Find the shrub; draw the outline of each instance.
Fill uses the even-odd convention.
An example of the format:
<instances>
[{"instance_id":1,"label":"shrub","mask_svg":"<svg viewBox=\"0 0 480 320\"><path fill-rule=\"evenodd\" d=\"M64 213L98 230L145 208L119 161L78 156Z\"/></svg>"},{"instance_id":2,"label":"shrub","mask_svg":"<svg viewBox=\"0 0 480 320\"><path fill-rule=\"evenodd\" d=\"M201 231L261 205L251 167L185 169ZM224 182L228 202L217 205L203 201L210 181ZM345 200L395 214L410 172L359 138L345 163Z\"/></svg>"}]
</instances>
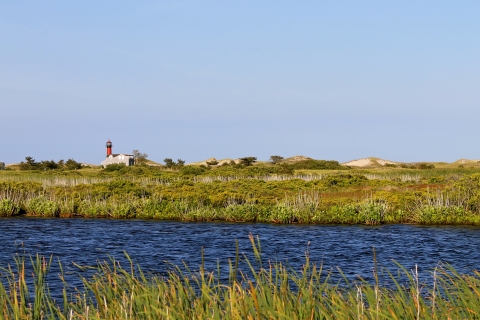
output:
<instances>
[{"instance_id":1,"label":"shrub","mask_svg":"<svg viewBox=\"0 0 480 320\"><path fill-rule=\"evenodd\" d=\"M355 185L362 185L369 181L368 180L365 176L356 174L355 175L347 174L338 174L336 175L331 175L322 180L322 184L323 184L328 187L343 187Z\"/></svg>"},{"instance_id":2,"label":"shrub","mask_svg":"<svg viewBox=\"0 0 480 320\"><path fill-rule=\"evenodd\" d=\"M369 201L365 203L360 204L358 209L359 213L365 224L370 225L374 225L383 224L385 216L388 210L388 205L383 201L379 200L377 201Z\"/></svg>"},{"instance_id":3,"label":"shrub","mask_svg":"<svg viewBox=\"0 0 480 320\"><path fill-rule=\"evenodd\" d=\"M121 203L114 203L110 208L110 216L114 218L123 218L121 219L135 218L136 216L136 206L132 203L128 202L125 202Z\"/></svg>"},{"instance_id":4,"label":"shrub","mask_svg":"<svg viewBox=\"0 0 480 320\"><path fill-rule=\"evenodd\" d=\"M246 166L250 166L254 164L257 160L257 158L255 157L251 157L251 156L249 157L244 157L239 159L242 165Z\"/></svg>"},{"instance_id":5,"label":"shrub","mask_svg":"<svg viewBox=\"0 0 480 320\"><path fill-rule=\"evenodd\" d=\"M235 205L231 205L226 207L223 213L225 221L235 221L252 222L256 221L258 209L256 205L246 204L237 204Z\"/></svg>"},{"instance_id":6,"label":"shrub","mask_svg":"<svg viewBox=\"0 0 480 320\"><path fill-rule=\"evenodd\" d=\"M20 207L11 200L9 199L4 199L0 201L0 216L13 216L18 214L20 210Z\"/></svg>"},{"instance_id":7,"label":"shrub","mask_svg":"<svg viewBox=\"0 0 480 320\"><path fill-rule=\"evenodd\" d=\"M71 170L81 169L82 167L81 163L77 162L76 161L72 159L68 159L65 163L65 165L66 169Z\"/></svg>"},{"instance_id":8,"label":"shrub","mask_svg":"<svg viewBox=\"0 0 480 320\"><path fill-rule=\"evenodd\" d=\"M271 222L278 223L288 223L286 224L298 222L298 218L297 215L298 211L291 207L283 204L278 204L272 208L269 218Z\"/></svg>"},{"instance_id":9,"label":"shrub","mask_svg":"<svg viewBox=\"0 0 480 320\"><path fill-rule=\"evenodd\" d=\"M285 163L280 163L275 166L275 173L280 174L290 175L294 174L294 169L293 165Z\"/></svg>"},{"instance_id":10,"label":"shrub","mask_svg":"<svg viewBox=\"0 0 480 320\"><path fill-rule=\"evenodd\" d=\"M295 169L301 169L322 170L339 170L348 169L350 168L346 166L342 166L338 161L332 160L319 160L307 159L309 160L304 160L293 163L294 170Z\"/></svg>"},{"instance_id":11,"label":"shrub","mask_svg":"<svg viewBox=\"0 0 480 320\"><path fill-rule=\"evenodd\" d=\"M181 174L186 175L199 175L205 172L206 170L207 169L198 166L189 165L181 167L180 172Z\"/></svg>"},{"instance_id":12,"label":"shrub","mask_svg":"<svg viewBox=\"0 0 480 320\"><path fill-rule=\"evenodd\" d=\"M125 163L122 163L118 164L110 164L106 166L104 170L108 172L118 171L126 167Z\"/></svg>"},{"instance_id":13,"label":"shrub","mask_svg":"<svg viewBox=\"0 0 480 320\"><path fill-rule=\"evenodd\" d=\"M433 169L436 167L432 164L428 163L419 163L414 166L418 169L424 170L427 169Z\"/></svg>"},{"instance_id":14,"label":"shrub","mask_svg":"<svg viewBox=\"0 0 480 320\"><path fill-rule=\"evenodd\" d=\"M38 168L39 164L39 163L36 162L34 158L28 156L26 157L25 158L25 162L22 161L19 165L20 170L33 170Z\"/></svg>"},{"instance_id":15,"label":"shrub","mask_svg":"<svg viewBox=\"0 0 480 320\"><path fill-rule=\"evenodd\" d=\"M414 214L415 222L423 224L444 224L467 223L472 222L464 208L455 206L436 206L426 205L418 208Z\"/></svg>"},{"instance_id":16,"label":"shrub","mask_svg":"<svg viewBox=\"0 0 480 320\"><path fill-rule=\"evenodd\" d=\"M33 198L26 202L26 213L29 215L48 217L59 217L59 206L53 201L48 200L43 197L37 197Z\"/></svg>"},{"instance_id":17,"label":"shrub","mask_svg":"<svg viewBox=\"0 0 480 320\"><path fill-rule=\"evenodd\" d=\"M445 177L441 176L433 176L428 179L428 183L435 184L445 183L446 182Z\"/></svg>"},{"instance_id":18,"label":"shrub","mask_svg":"<svg viewBox=\"0 0 480 320\"><path fill-rule=\"evenodd\" d=\"M103 217L107 217L109 211L107 205L104 201L100 202L96 202L86 201L86 200L81 202L78 208L78 214L84 217L99 218Z\"/></svg>"},{"instance_id":19,"label":"shrub","mask_svg":"<svg viewBox=\"0 0 480 320\"><path fill-rule=\"evenodd\" d=\"M276 155L272 155L274 156L270 156L270 161L274 164L276 164L280 162L284 159L284 157Z\"/></svg>"}]
</instances>

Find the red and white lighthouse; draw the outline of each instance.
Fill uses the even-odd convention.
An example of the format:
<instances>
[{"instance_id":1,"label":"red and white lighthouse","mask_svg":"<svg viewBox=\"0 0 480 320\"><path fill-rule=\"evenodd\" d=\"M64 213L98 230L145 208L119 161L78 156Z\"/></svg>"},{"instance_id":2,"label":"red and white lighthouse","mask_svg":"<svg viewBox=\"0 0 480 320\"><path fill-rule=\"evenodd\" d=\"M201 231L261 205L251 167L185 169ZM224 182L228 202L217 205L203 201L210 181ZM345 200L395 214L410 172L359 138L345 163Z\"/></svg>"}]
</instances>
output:
<instances>
[{"instance_id":1,"label":"red and white lighthouse","mask_svg":"<svg viewBox=\"0 0 480 320\"><path fill-rule=\"evenodd\" d=\"M112 154L112 143L109 139L106 144L106 153L107 157Z\"/></svg>"}]
</instances>

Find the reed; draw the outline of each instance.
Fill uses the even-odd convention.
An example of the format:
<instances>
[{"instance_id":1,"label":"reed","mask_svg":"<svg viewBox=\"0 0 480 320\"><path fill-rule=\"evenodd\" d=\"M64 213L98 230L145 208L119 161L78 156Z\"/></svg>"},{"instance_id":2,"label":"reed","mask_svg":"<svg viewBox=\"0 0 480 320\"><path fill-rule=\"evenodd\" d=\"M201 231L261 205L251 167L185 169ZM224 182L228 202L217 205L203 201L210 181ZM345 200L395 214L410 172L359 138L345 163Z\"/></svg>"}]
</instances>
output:
<instances>
[{"instance_id":1,"label":"reed","mask_svg":"<svg viewBox=\"0 0 480 320\"><path fill-rule=\"evenodd\" d=\"M390 274L389 284L382 284L377 275L379 271L374 267L374 279L372 283L360 279L333 281L328 273L311 261L307 254L303 267L298 271L281 262L262 261L260 243L250 236L254 259L239 255L238 246L236 257L230 263L227 276L223 277L220 270L206 270L203 263L196 272L189 268L176 267L163 277L148 275L131 262L125 269L116 261L100 263L96 268L95 275L81 278L84 288L70 288L62 273L58 276L64 284L63 297L60 301L53 299L46 280L52 261L38 255L30 260L30 267L24 258L17 258L15 266L2 269L0 276L0 319L400 319L472 319L480 317L480 273L460 274L449 266L439 266L433 270L431 279L427 282L420 282L417 269L410 271L399 266L401 273L395 276ZM33 269L32 279L26 270Z\"/></svg>"}]
</instances>

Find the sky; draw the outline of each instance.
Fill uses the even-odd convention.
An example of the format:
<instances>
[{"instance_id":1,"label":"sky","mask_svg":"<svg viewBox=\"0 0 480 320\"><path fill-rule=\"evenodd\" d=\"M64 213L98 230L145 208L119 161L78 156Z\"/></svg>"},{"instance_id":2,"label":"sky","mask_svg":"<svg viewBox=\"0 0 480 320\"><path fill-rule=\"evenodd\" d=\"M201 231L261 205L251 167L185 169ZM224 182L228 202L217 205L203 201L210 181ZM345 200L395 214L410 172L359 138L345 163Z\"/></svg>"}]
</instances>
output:
<instances>
[{"instance_id":1,"label":"sky","mask_svg":"<svg viewBox=\"0 0 480 320\"><path fill-rule=\"evenodd\" d=\"M164 158L183 159L188 163L214 157L218 159L253 156L266 161L272 155L288 156L303 155L318 159L345 161L373 156L396 161L454 161L461 158L480 159L476 139L480 134L480 1L474 1L247 1L88 1L26 1L0 2L0 161L11 163L21 162L27 155L39 160L73 159L98 165L105 157L105 141L111 139L114 153L130 153L135 149L148 154L150 159L162 163Z\"/></svg>"}]
</instances>

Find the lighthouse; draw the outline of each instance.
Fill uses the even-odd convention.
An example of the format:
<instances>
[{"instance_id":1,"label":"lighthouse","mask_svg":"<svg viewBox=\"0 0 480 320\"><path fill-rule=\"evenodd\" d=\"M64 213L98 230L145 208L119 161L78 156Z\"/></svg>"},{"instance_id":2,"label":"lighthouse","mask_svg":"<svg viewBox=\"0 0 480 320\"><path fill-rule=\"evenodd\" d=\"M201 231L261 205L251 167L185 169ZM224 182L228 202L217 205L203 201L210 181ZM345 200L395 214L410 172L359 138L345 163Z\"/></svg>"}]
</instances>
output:
<instances>
[{"instance_id":1,"label":"lighthouse","mask_svg":"<svg viewBox=\"0 0 480 320\"><path fill-rule=\"evenodd\" d=\"M109 139L106 143L106 158L101 164L105 169L107 165L114 164L121 164L126 166L130 166L134 165L134 156L131 154L113 154L112 152L112 148L113 144Z\"/></svg>"},{"instance_id":2,"label":"lighthouse","mask_svg":"<svg viewBox=\"0 0 480 320\"><path fill-rule=\"evenodd\" d=\"M109 139L106 144L106 153L107 157L112 154L112 143Z\"/></svg>"}]
</instances>

